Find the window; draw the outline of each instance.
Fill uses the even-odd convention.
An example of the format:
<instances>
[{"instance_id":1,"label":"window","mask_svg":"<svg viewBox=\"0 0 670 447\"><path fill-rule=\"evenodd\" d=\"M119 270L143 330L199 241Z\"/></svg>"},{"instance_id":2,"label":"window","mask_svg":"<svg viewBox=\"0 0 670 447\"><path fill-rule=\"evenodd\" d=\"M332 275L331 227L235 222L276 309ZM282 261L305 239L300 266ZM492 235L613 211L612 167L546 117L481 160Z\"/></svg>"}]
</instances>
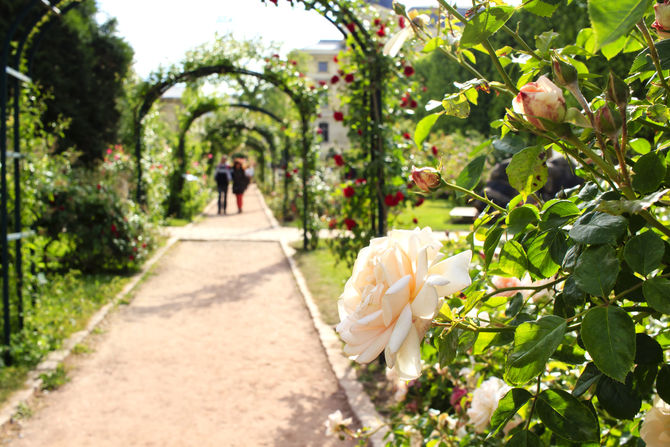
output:
<instances>
[{"instance_id":1,"label":"window","mask_svg":"<svg viewBox=\"0 0 670 447\"><path fill-rule=\"evenodd\" d=\"M328 62L326 61L322 61L318 62L318 72L328 72Z\"/></svg>"},{"instance_id":2,"label":"window","mask_svg":"<svg viewBox=\"0 0 670 447\"><path fill-rule=\"evenodd\" d=\"M320 122L318 125L322 139L322 142L328 142L329 140L329 124L326 122Z\"/></svg>"}]
</instances>

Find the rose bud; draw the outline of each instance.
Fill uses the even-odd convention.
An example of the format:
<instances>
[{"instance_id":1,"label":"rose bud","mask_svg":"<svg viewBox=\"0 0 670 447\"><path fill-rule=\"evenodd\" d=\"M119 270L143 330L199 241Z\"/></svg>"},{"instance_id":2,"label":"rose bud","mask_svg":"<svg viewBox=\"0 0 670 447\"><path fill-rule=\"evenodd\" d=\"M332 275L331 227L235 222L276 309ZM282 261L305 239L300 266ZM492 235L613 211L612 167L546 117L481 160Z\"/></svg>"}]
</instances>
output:
<instances>
[{"instance_id":1,"label":"rose bud","mask_svg":"<svg viewBox=\"0 0 670 447\"><path fill-rule=\"evenodd\" d=\"M661 38L666 39L670 38L670 0L665 0L661 3L655 3L654 7L656 20L652 25L653 29L654 27Z\"/></svg>"},{"instance_id":2,"label":"rose bud","mask_svg":"<svg viewBox=\"0 0 670 447\"><path fill-rule=\"evenodd\" d=\"M431 192L439 188L441 183L441 178L440 173L437 169L429 167L418 168L412 167L411 177L418 188L425 192Z\"/></svg>"},{"instance_id":3,"label":"rose bud","mask_svg":"<svg viewBox=\"0 0 670 447\"><path fill-rule=\"evenodd\" d=\"M614 111L608 106L604 106L596 111L595 120L596 128L604 134L613 139L618 135L621 130L623 123L620 113Z\"/></svg>"},{"instance_id":4,"label":"rose bud","mask_svg":"<svg viewBox=\"0 0 670 447\"><path fill-rule=\"evenodd\" d=\"M625 108L630 98L630 93L629 86L621 79L617 77L614 73L610 72L608 80L608 84L606 93L607 99L615 103L620 108Z\"/></svg>"},{"instance_id":5,"label":"rose bud","mask_svg":"<svg viewBox=\"0 0 670 447\"><path fill-rule=\"evenodd\" d=\"M558 123L563 121L566 111L566 106L563 91L545 76L541 76L536 82L531 82L521 87L520 91L513 101L513 110L518 114L523 115L528 122L541 130L547 130L542 123L539 118L553 122Z\"/></svg>"},{"instance_id":6,"label":"rose bud","mask_svg":"<svg viewBox=\"0 0 670 447\"><path fill-rule=\"evenodd\" d=\"M577 82L578 77L576 69L571 65L567 63L556 57L552 57L552 68L556 82L564 86L570 85Z\"/></svg>"}]
</instances>

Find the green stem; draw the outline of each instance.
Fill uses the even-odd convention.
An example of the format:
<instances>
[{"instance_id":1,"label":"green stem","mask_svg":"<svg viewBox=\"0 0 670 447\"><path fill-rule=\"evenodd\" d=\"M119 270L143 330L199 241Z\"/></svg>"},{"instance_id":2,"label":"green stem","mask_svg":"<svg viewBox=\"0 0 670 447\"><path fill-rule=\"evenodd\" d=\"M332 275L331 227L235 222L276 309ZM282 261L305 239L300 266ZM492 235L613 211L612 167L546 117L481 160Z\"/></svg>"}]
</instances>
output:
<instances>
[{"instance_id":1,"label":"green stem","mask_svg":"<svg viewBox=\"0 0 670 447\"><path fill-rule=\"evenodd\" d=\"M503 25L502 30L509 35L518 43L523 47L525 51L531 55L531 56L539 61L545 61L541 57L534 52L520 35L505 25Z\"/></svg>"},{"instance_id":2,"label":"green stem","mask_svg":"<svg viewBox=\"0 0 670 447\"><path fill-rule=\"evenodd\" d=\"M488 199L481 196L471 191L452 183L447 182L442 179L442 185L450 189L463 193L472 197L475 199L480 201L503 213L506 213L506 210Z\"/></svg>"},{"instance_id":3,"label":"green stem","mask_svg":"<svg viewBox=\"0 0 670 447\"><path fill-rule=\"evenodd\" d=\"M559 278L549 283L537 286L518 286L502 288L498 289L483 296L479 301L485 301L490 298L504 292L511 291L532 290L537 291L549 288L561 283L569 277L562 277L564 278Z\"/></svg>"},{"instance_id":4,"label":"green stem","mask_svg":"<svg viewBox=\"0 0 670 447\"><path fill-rule=\"evenodd\" d=\"M668 237L670 237L670 229L657 220L648 210L644 210L639 213L648 223Z\"/></svg>"},{"instance_id":5,"label":"green stem","mask_svg":"<svg viewBox=\"0 0 670 447\"><path fill-rule=\"evenodd\" d=\"M496 53L488 38L481 43L488 53L496 69L502 78L505 84L513 95L516 96L519 92L515 85L509 77L501 63Z\"/></svg>"},{"instance_id":6,"label":"green stem","mask_svg":"<svg viewBox=\"0 0 670 447\"><path fill-rule=\"evenodd\" d=\"M666 91L666 100L670 92L670 87L666 81L663 72L660 62L659 56L653 40L643 19L636 25L642 34L648 47L650 51L650 55L655 67L661 83L663 87Z\"/></svg>"},{"instance_id":7,"label":"green stem","mask_svg":"<svg viewBox=\"0 0 670 447\"><path fill-rule=\"evenodd\" d=\"M535 409L536 403L540 393L541 383L541 375L538 375L537 380L536 392L533 398L533 402L529 411L527 418L528 418L526 422L526 430L528 430L529 429L533 414Z\"/></svg>"},{"instance_id":8,"label":"green stem","mask_svg":"<svg viewBox=\"0 0 670 447\"><path fill-rule=\"evenodd\" d=\"M567 140L576 146L590 158L594 163L600 167L607 176L618 183L619 176L615 169L610 165L601 157L598 155L590 148L586 145L578 138L573 135L567 137Z\"/></svg>"},{"instance_id":9,"label":"green stem","mask_svg":"<svg viewBox=\"0 0 670 447\"><path fill-rule=\"evenodd\" d=\"M622 146L621 146L616 138L613 140L615 152L618 160L620 170L623 178L623 182L625 187L631 187L631 182L624 155Z\"/></svg>"}]
</instances>

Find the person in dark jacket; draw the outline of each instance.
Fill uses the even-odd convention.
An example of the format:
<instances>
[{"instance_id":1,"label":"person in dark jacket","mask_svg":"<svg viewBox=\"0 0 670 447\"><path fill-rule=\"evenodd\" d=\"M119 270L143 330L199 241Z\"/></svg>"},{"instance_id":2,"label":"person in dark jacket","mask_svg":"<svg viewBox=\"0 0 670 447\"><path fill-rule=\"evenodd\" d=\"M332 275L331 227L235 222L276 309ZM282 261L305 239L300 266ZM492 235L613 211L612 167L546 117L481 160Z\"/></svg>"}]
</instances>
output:
<instances>
[{"instance_id":1,"label":"person in dark jacket","mask_svg":"<svg viewBox=\"0 0 670 447\"><path fill-rule=\"evenodd\" d=\"M218 214L226 214L227 204L227 193L229 184L232 178L232 168L227 162L227 157L223 155L220 162L216 167L215 172L215 180L217 184L218 194ZM223 203L221 202L223 197Z\"/></svg>"},{"instance_id":2,"label":"person in dark jacket","mask_svg":"<svg viewBox=\"0 0 670 447\"><path fill-rule=\"evenodd\" d=\"M232 173L232 191L234 195L235 193L238 209L238 213L242 213L243 201L243 195L249 183L249 180L245 173L245 171L241 161L237 160L234 163Z\"/></svg>"}]
</instances>

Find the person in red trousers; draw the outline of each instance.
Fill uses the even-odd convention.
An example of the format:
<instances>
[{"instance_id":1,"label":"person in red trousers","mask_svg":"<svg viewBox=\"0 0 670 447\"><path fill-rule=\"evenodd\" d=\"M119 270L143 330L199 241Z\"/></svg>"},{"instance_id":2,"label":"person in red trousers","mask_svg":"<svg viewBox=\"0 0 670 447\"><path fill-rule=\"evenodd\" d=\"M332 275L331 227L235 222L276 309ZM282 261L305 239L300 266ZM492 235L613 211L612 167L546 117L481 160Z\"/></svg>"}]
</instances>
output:
<instances>
[{"instance_id":1,"label":"person in red trousers","mask_svg":"<svg viewBox=\"0 0 670 447\"><path fill-rule=\"evenodd\" d=\"M244 168L240 160L236 160L233 165L232 178L232 191L236 198L238 213L242 213L243 203L243 195L249 183L249 180L245 173Z\"/></svg>"}]
</instances>

